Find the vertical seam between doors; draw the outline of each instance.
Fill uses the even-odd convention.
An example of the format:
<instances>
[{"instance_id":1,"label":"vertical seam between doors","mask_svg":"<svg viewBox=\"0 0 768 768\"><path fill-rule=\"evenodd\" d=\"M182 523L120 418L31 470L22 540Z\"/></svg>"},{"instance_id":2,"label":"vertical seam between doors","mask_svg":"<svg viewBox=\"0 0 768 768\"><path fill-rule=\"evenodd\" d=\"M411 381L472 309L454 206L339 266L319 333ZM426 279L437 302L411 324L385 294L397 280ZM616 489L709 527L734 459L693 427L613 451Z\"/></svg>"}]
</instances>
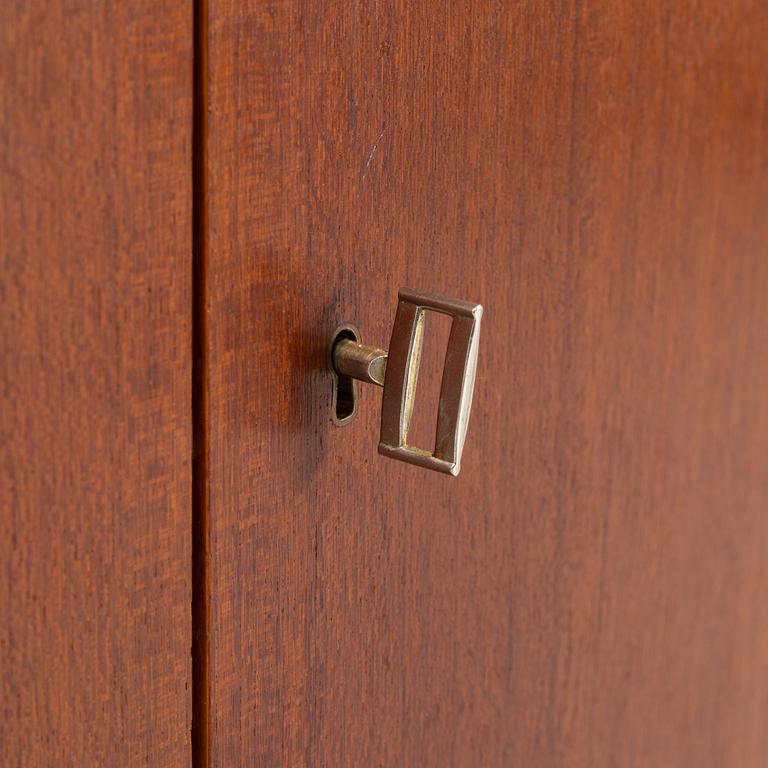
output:
<instances>
[{"instance_id":1,"label":"vertical seam between doors","mask_svg":"<svg viewBox=\"0 0 768 768\"><path fill-rule=\"evenodd\" d=\"M193 450L192 533L192 734L192 768L208 768L210 764L209 722L210 718L209 632L209 589L208 458L208 370L207 267L208 249L206 192L207 150L207 0L193 0L193 60L192 193L193 225L192 390Z\"/></svg>"}]
</instances>

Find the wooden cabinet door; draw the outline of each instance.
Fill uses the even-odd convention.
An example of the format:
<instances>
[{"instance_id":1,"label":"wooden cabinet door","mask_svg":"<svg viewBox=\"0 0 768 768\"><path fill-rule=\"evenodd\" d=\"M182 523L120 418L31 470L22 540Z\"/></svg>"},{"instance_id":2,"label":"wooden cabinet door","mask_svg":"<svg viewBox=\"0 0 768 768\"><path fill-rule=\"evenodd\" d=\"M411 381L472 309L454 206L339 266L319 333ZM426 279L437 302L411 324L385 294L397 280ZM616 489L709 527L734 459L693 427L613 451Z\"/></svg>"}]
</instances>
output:
<instances>
[{"instance_id":1,"label":"wooden cabinet door","mask_svg":"<svg viewBox=\"0 0 768 768\"><path fill-rule=\"evenodd\" d=\"M198 172L200 402L199 573L198 724L200 758L205 765L429 766L762 765L768 752L768 312L768 48L768 10L757 0L628 3L355 2L207 0L200 18L200 126L205 150ZM325 348L336 324L351 319L371 344L387 345L399 286L481 301L486 308L475 402L461 476L456 480L376 456L380 394L366 390L356 422L334 428ZM439 355L430 356L422 377L437 376Z\"/></svg>"},{"instance_id":2,"label":"wooden cabinet door","mask_svg":"<svg viewBox=\"0 0 768 768\"><path fill-rule=\"evenodd\" d=\"M207 0L119 4L8 2L0 10L0 564L0 765L100 766L760 766L768 751L768 264L768 8L757 0L608 3ZM369 387L350 426L334 427L326 347L340 321L353 321L369 344L386 346L401 286L482 302L485 308L475 403L460 476L455 479L377 456L380 392ZM419 440L428 445L447 328L430 322L417 404Z\"/></svg>"},{"instance_id":3,"label":"wooden cabinet door","mask_svg":"<svg viewBox=\"0 0 768 768\"><path fill-rule=\"evenodd\" d=\"M0 3L0 632L0 764L5 768L46 766L185 766L191 762L191 256L192 14L182 0L125 4L37 0Z\"/></svg>"}]
</instances>

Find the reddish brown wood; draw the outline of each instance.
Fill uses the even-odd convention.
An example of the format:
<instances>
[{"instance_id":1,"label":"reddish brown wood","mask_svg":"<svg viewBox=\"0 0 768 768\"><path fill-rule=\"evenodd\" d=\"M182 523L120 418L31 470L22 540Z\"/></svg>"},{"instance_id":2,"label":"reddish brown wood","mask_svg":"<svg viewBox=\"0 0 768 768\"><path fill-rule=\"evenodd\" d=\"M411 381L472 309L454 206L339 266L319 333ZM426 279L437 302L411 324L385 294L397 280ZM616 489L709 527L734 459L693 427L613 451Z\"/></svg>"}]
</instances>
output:
<instances>
[{"instance_id":1,"label":"reddish brown wood","mask_svg":"<svg viewBox=\"0 0 768 768\"><path fill-rule=\"evenodd\" d=\"M757 766L768 753L768 299L768 11L762 0L586 3L356 2L208 0L206 33L207 369L208 683L211 764L392 766L633 765ZM377 457L379 392L366 390L359 419L343 431L330 425L331 378L324 368L326 339L340 320L354 320L369 343L387 344L399 285L479 300L487 307L475 406L460 478L456 481Z\"/></svg>"},{"instance_id":2,"label":"reddish brown wood","mask_svg":"<svg viewBox=\"0 0 768 768\"><path fill-rule=\"evenodd\" d=\"M180 0L124 4L56 1L3 3L0 10L0 392L0 765L9 766L181 766L190 764L191 524L191 110L192 20L188 5Z\"/></svg>"}]
</instances>

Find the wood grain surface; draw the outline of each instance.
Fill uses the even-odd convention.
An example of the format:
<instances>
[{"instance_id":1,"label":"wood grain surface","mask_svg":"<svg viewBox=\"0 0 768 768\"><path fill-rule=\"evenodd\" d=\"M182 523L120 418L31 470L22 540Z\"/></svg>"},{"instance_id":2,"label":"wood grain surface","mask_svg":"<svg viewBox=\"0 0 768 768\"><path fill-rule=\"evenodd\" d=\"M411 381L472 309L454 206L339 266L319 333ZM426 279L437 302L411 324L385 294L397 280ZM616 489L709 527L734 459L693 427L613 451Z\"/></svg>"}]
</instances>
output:
<instances>
[{"instance_id":1,"label":"wood grain surface","mask_svg":"<svg viewBox=\"0 0 768 768\"><path fill-rule=\"evenodd\" d=\"M0 10L0 659L0 765L9 768L37 766L182 766L190 764L191 678L191 229L192 13L182 0L123 4L35 1L2 3Z\"/></svg>"},{"instance_id":2,"label":"wood grain surface","mask_svg":"<svg viewBox=\"0 0 768 768\"><path fill-rule=\"evenodd\" d=\"M207 0L205 30L205 391L208 407L204 520L208 585L205 705L209 729L199 765L328 766L759 766L768 756L768 92L768 8L762 0L591 3L357 2ZM346 429L333 428L325 344L338 322L354 320L369 343L387 344L399 286L482 301L486 308L475 402L460 478L455 480L376 456L380 392L366 387L358 419Z\"/></svg>"}]
</instances>

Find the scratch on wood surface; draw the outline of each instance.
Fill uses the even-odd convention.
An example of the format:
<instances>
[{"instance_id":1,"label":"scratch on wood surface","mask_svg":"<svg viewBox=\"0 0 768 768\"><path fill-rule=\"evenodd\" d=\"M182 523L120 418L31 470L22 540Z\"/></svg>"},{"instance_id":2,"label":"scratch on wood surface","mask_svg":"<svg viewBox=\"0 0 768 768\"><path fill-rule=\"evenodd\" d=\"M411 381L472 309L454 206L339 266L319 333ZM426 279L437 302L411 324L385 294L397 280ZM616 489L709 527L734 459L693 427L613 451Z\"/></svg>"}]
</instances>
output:
<instances>
[{"instance_id":1,"label":"scratch on wood surface","mask_svg":"<svg viewBox=\"0 0 768 768\"><path fill-rule=\"evenodd\" d=\"M361 180L365 178L374 155L381 140L386 130L386 126L384 126L377 137L370 151L365 164L361 177Z\"/></svg>"}]
</instances>

